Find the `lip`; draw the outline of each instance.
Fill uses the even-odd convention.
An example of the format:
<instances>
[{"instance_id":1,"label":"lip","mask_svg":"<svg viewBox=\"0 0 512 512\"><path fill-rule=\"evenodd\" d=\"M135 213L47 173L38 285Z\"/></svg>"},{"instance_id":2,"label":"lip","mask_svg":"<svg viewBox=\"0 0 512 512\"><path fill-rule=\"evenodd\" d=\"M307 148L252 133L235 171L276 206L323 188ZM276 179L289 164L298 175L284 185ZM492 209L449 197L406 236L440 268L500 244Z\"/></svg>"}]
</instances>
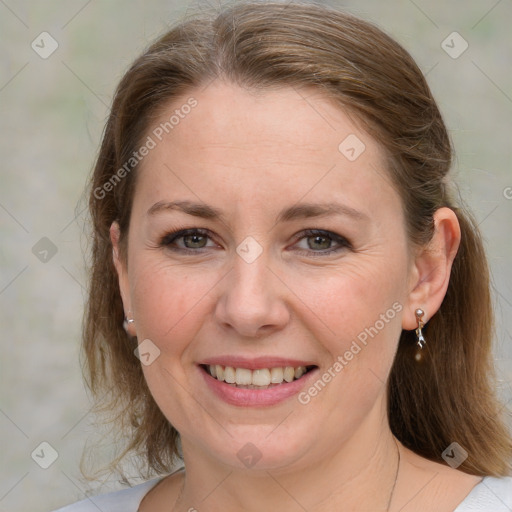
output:
<instances>
[{"instance_id":1,"label":"lip","mask_svg":"<svg viewBox=\"0 0 512 512\"><path fill-rule=\"evenodd\" d=\"M197 366L208 388L219 398L228 404L240 407L259 407L272 406L280 403L299 393L304 388L308 386L312 380L316 378L319 369L317 366L309 371L300 378L289 383L283 382L283 383L267 389L249 389L239 388L218 380L210 375L203 366ZM283 366L295 366L295 364L283 364ZM254 369L265 367L269 368L269 366L259 366ZM219 363L204 363L207 364L221 364ZM237 366L241 368L244 366Z\"/></svg>"},{"instance_id":2,"label":"lip","mask_svg":"<svg viewBox=\"0 0 512 512\"><path fill-rule=\"evenodd\" d=\"M283 367L289 366L293 367L306 366L319 366L313 361L306 361L302 360L269 356L265 356L246 358L248 357L227 355L228 356L220 356L209 358L206 360L200 362L199 365L214 365L229 366L235 368L243 368L253 370L266 368Z\"/></svg>"}]
</instances>

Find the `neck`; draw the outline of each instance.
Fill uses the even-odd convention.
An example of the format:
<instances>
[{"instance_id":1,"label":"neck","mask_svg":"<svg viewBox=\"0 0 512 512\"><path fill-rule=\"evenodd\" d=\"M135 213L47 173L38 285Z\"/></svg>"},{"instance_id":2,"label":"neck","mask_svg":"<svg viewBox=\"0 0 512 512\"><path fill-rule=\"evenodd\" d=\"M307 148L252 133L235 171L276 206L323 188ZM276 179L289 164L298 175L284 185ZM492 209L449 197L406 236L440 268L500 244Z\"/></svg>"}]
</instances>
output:
<instances>
[{"instance_id":1,"label":"neck","mask_svg":"<svg viewBox=\"0 0 512 512\"><path fill-rule=\"evenodd\" d=\"M378 429L371 421L357 430L355 435L325 453L310 456L307 461L300 461L292 467L269 468L258 470L254 468L244 469L221 464L197 450L192 444L182 440L186 471L183 489L174 508L175 512L183 512L192 510L229 512L243 510L249 512L265 510L307 510L312 512L342 510L346 511L367 510L385 512L389 510L398 474L399 460L397 444L390 431L385 415L379 414L381 422Z\"/></svg>"}]
</instances>

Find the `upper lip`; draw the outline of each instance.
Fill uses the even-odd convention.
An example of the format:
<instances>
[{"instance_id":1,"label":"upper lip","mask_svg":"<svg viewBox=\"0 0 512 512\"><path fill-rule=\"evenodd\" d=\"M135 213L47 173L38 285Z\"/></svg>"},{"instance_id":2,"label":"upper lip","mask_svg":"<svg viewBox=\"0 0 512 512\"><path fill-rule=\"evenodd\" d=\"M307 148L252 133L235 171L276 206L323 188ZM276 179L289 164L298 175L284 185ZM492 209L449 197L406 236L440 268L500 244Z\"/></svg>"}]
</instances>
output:
<instances>
[{"instance_id":1,"label":"upper lip","mask_svg":"<svg viewBox=\"0 0 512 512\"><path fill-rule=\"evenodd\" d=\"M306 360L301 360L289 358L283 358L275 356L246 357L229 355L230 356L218 356L205 359L198 364L203 365L216 365L227 366L237 368L243 368L252 370L266 368L283 367L316 366L314 362Z\"/></svg>"}]
</instances>

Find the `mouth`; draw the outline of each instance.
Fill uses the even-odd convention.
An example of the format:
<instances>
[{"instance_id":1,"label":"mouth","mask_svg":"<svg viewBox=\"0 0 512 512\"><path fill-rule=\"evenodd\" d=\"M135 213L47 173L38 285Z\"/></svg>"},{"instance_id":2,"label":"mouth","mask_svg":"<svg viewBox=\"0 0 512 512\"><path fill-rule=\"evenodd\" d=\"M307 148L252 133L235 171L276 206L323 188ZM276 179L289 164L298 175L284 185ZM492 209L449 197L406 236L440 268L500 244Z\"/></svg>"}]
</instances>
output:
<instances>
[{"instance_id":1,"label":"mouth","mask_svg":"<svg viewBox=\"0 0 512 512\"><path fill-rule=\"evenodd\" d=\"M317 368L317 365L299 366L287 366L251 369L240 367L227 366L218 364L201 364L200 366L204 372L214 379L235 388L257 390L264 390L285 385L301 379L307 374Z\"/></svg>"}]
</instances>

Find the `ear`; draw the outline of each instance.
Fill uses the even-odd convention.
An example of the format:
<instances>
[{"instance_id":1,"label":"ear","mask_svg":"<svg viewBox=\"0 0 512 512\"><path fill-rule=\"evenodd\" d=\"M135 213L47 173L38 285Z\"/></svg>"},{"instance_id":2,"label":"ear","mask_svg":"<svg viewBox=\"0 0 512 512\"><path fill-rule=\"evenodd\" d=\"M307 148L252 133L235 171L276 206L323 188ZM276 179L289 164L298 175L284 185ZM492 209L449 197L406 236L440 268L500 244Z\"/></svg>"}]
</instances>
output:
<instances>
[{"instance_id":1,"label":"ear","mask_svg":"<svg viewBox=\"0 0 512 512\"><path fill-rule=\"evenodd\" d=\"M406 330L412 330L417 328L417 320L415 316L415 310L419 308L426 312L423 318L424 324L437 312L445 296L448 287L452 265L460 243L461 233L459 223L454 210L444 207L437 210L434 215L435 231L432 239L426 247L420 249L416 255L411 271L410 290L402 321L402 327Z\"/></svg>"},{"instance_id":2,"label":"ear","mask_svg":"<svg viewBox=\"0 0 512 512\"><path fill-rule=\"evenodd\" d=\"M114 221L110 228L110 237L113 249L113 261L118 277L119 287L126 318L133 318L132 313L130 294L130 289L125 259L121 256L120 241L121 231L118 223ZM136 334L134 323L125 323L125 327L129 335L134 337Z\"/></svg>"}]
</instances>

